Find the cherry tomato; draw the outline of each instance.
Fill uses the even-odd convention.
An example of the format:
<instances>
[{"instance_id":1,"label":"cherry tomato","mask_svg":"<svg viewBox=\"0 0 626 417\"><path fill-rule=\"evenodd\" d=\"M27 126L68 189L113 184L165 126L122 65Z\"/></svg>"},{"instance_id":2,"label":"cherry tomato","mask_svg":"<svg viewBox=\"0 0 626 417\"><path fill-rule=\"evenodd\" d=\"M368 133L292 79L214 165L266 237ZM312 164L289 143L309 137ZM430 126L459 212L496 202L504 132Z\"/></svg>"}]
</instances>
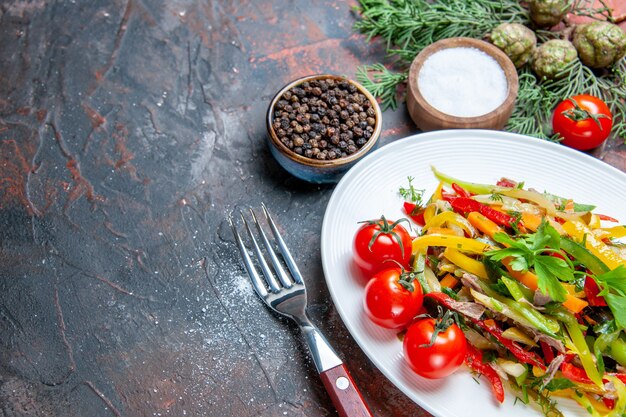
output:
<instances>
[{"instance_id":1,"label":"cherry tomato","mask_svg":"<svg viewBox=\"0 0 626 417\"><path fill-rule=\"evenodd\" d=\"M436 336L434 343L430 345L437 321L432 318L424 318L411 325L406 332L403 343L404 356L409 365L418 375L432 379L442 378L449 375L461 366L465 358L467 347L467 342L463 333L456 323L451 324Z\"/></svg>"},{"instance_id":2,"label":"cherry tomato","mask_svg":"<svg viewBox=\"0 0 626 417\"><path fill-rule=\"evenodd\" d=\"M411 278L410 273L404 272L399 266L376 273L369 281L365 288L364 309L368 317L378 325L390 329L401 329L406 327L418 313L422 307L423 295L421 287L418 281ZM410 281L410 283L403 285L400 280Z\"/></svg>"},{"instance_id":3,"label":"cherry tomato","mask_svg":"<svg viewBox=\"0 0 626 417\"><path fill-rule=\"evenodd\" d=\"M395 222L387 221L383 216L381 219L364 222L357 232L354 241L353 260L365 279L368 280L377 272L394 266L393 260L406 269L409 269L409 265L412 249L412 239L407 231L399 222L407 219L402 219Z\"/></svg>"},{"instance_id":4,"label":"cherry tomato","mask_svg":"<svg viewBox=\"0 0 626 417\"><path fill-rule=\"evenodd\" d=\"M561 143L572 148L580 150L589 150L597 147L603 143L610 134L613 124L613 119L611 111L605 103L600 99L590 95L585 94L574 96L559 103L555 109L552 121L554 133L557 133L562 139Z\"/></svg>"}]
</instances>

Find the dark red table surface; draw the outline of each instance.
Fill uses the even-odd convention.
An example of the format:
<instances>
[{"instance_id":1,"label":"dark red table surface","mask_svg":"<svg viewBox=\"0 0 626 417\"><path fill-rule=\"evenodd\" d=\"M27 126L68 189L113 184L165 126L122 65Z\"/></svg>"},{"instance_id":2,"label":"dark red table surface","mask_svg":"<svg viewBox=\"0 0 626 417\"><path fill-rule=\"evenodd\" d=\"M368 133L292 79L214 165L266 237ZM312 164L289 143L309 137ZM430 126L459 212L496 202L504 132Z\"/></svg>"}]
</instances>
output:
<instances>
[{"instance_id":1,"label":"dark red table surface","mask_svg":"<svg viewBox=\"0 0 626 417\"><path fill-rule=\"evenodd\" d=\"M23 0L0 3L0 416L332 416L336 414L292 324L271 314L258 301L243 272L225 216L240 207L257 206L264 200L283 224L288 241L308 281L311 314L347 364L376 416L427 416L426 412L402 394L374 367L347 332L331 300L322 273L319 247L322 218L334 187L311 185L289 176L275 163L266 147L264 117L269 100L280 87L297 76L326 72L354 77L358 65L384 60L384 48L353 32L352 2L330 1L71 1ZM397 112L385 111L381 145L417 132L403 105ZM626 172L626 154L622 139L614 138L592 154Z\"/></svg>"}]
</instances>

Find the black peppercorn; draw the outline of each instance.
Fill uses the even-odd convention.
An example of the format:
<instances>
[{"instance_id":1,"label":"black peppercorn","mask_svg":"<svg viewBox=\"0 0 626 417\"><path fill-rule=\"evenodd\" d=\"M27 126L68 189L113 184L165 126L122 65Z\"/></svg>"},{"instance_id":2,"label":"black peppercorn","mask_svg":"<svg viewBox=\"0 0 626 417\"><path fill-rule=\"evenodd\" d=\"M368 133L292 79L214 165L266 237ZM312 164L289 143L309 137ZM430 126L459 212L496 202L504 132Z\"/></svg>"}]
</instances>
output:
<instances>
[{"instance_id":1,"label":"black peppercorn","mask_svg":"<svg viewBox=\"0 0 626 417\"><path fill-rule=\"evenodd\" d=\"M358 89L355 85L345 80L325 79L317 79L297 85L284 93L277 101L271 113L273 117L271 125L281 142L298 154L321 160L331 160L348 156L356 152L367 143L373 133L373 128L376 124L376 112L371 102Z\"/></svg>"}]
</instances>

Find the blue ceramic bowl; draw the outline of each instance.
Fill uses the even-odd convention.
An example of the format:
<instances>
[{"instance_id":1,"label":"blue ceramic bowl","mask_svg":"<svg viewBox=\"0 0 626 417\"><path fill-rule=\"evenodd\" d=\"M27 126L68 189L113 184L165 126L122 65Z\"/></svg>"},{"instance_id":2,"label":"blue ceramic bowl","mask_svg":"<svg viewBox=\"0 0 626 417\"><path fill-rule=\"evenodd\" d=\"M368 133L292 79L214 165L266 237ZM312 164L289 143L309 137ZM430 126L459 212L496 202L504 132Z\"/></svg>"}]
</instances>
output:
<instances>
[{"instance_id":1,"label":"blue ceramic bowl","mask_svg":"<svg viewBox=\"0 0 626 417\"><path fill-rule=\"evenodd\" d=\"M382 117L380 108L374 97L360 84L344 77L327 74L321 74L299 78L289 83L276 94L269 105L266 119L268 135L268 145L273 156L284 169L296 177L309 182L321 184L338 182L345 172L364 156L376 148L381 131ZM293 151L280 141L273 127L273 117L275 105L285 92L296 86L308 81L318 80L321 79L333 79L337 81L346 81L356 86L359 91L367 97L376 113L376 122L372 135L364 145L355 153L348 156L331 160L320 160L306 157Z\"/></svg>"}]
</instances>

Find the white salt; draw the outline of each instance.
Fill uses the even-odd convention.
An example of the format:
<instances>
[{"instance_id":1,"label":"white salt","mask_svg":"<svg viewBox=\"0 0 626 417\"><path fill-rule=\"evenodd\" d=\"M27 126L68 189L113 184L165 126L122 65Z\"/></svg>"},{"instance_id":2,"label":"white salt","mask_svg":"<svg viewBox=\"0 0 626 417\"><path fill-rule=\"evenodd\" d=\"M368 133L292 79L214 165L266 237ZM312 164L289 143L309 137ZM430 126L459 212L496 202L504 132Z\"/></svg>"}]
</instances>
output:
<instances>
[{"instance_id":1,"label":"white salt","mask_svg":"<svg viewBox=\"0 0 626 417\"><path fill-rule=\"evenodd\" d=\"M486 114L494 110L503 103L506 98L508 88L505 73L496 60L486 53L476 48L466 47L456 47L439 50L425 60L419 73L417 82L419 90L426 101L436 109L449 115L461 117L473 117Z\"/></svg>"}]
</instances>

